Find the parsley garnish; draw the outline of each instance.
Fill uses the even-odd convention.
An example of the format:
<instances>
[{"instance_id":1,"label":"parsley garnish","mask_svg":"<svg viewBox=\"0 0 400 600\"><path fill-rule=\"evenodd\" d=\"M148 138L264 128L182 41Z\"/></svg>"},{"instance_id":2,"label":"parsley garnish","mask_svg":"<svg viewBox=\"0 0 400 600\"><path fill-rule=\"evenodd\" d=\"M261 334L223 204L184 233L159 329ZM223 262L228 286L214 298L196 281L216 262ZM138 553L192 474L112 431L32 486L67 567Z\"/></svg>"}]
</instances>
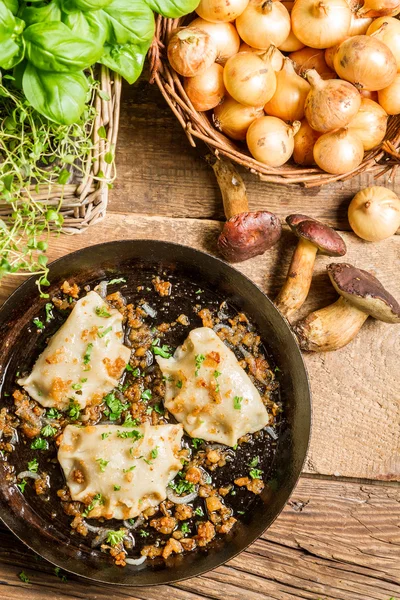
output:
<instances>
[{"instance_id":1,"label":"parsley garnish","mask_svg":"<svg viewBox=\"0 0 400 600\"><path fill-rule=\"evenodd\" d=\"M236 513L241 515L245 514L245 511L237 510Z\"/></svg>"},{"instance_id":2,"label":"parsley garnish","mask_svg":"<svg viewBox=\"0 0 400 600\"><path fill-rule=\"evenodd\" d=\"M81 409L79 403L76 402L72 399L70 399L70 403L67 410L68 416L73 420L78 420L80 416Z\"/></svg>"},{"instance_id":3,"label":"parsley garnish","mask_svg":"<svg viewBox=\"0 0 400 600\"><path fill-rule=\"evenodd\" d=\"M62 416L61 412L54 408L48 408L46 412L46 417L53 419L56 419L61 417Z\"/></svg>"},{"instance_id":4,"label":"parsley garnish","mask_svg":"<svg viewBox=\"0 0 400 600\"><path fill-rule=\"evenodd\" d=\"M160 402L153 407L153 409L159 414L164 415L164 410Z\"/></svg>"},{"instance_id":5,"label":"parsley garnish","mask_svg":"<svg viewBox=\"0 0 400 600\"><path fill-rule=\"evenodd\" d=\"M125 416L125 420L122 424L123 427L129 427L138 426L139 424L139 420L135 418L132 418L132 415L129 413L128 412L126 418Z\"/></svg>"},{"instance_id":6,"label":"parsley garnish","mask_svg":"<svg viewBox=\"0 0 400 600\"><path fill-rule=\"evenodd\" d=\"M241 409L241 404L243 400L243 398L238 396L235 396L233 400L233 403L234 409L239 410Z\"/></svg>"},{"instance_id":7,"label":"parsley garnish","mask_svg":"<svg viewBox=\"0 0 400 600\"><path fill-rule=\"evenodd\" d=\"M111 314L108 312L106 307L104 306L100 307L96 307L95 310L96 315L100 317L107 318L111 317Z\"/></svg>"},{"instance_id":8,"label":"parsley garnish","mask_svg":"<svg viewBox=\"0 0 400 600\"><path fill-rule=\"evenodd\" d=\"M179 495L190 493L195 490L195 485L189 482L184 479L184 474L181 470L172 482L169 483L169 487L175 491Z\"/></svg>"},{"instance_id":9,"label":"parsley garnish","mask_svg":"<svg viewBox=\"0 0 400 600\"><path fill-rule=\"evenodd\" d=\"M218 378L222 373L216 370L215 370L213 374L214 378L216 379L217 383L215 390L217 392L221 391L220 390L220 385L217 380Z\"/></svg>"},{"instance_id":10,"label":"parsley garnish","mask_svg":"<svg viewBox=\"0 0 400 600\"><path fill-rule=\"evenodd\" d=\"M110 436L111 434L111 432L103 432L101 435L101 439L103 440Z\"/></svg>"},{"instance_id":11,"label":"parsley garnish","mask_svg":"<svg viewBox=\"0 0 400 600\"><path fill-rule=\"evenodd\" d=\"M170 358L171 356L171 350L168 345L164 345L160 347L154 346L153 347L153 353L156 355L158 355L164 358Z\"/></svg>"},{"instance_id":12,"label":"parsley garnish","mask_svg":"<svg viewBox=\"0 0 400 600\"><path fill-rule=\"evenodd\" d=\"M195 293L197 295L201 294L203 291L203 290L199 288Z\"/></svg>"},{"instance_id":13,"label":"parsley garnish","mask_svg":"<svg viewBox=\"0 0 400 600\"><path fill-rule=\"evenodd\" d=\"M101 494L99 493L93 497L92 501L87 507L82 514L82 516L87 517L88 515L93 509L96 505L100 504L104 504L104 500Z\"/></svg>"},{"instance_id":14,"label":"parsley garnish","mask_svg":"<svg viewBox=\"0 0 400 600\"><path fill-rule=\"evenodd\" d=\"M281 372L281 370L277 365L274 369L274 373Z\"/></svg>"},{"instance_id":15,"label":"parsley garnish","mask_svg":"<svg viewBox=\"0 0 400 600\"><path fill-rule=\"evenodd\" d=\"M147 411L145 411L147 415L151 414L153 410L154 409L150 406L145 410Z\"/></svg>"},{"instance_id":16,"label":"parsley garnish","mask_svg":"<svg viewBox=\"0 0 400 600\"><path fill-rule=\"evenodd\" d=\"M123 473L127 473L133 471L136 467L134 464L133 466L129 467L131 468L123 469Z\"/></svg>"},{"instance_id":17,"label":"parsley garnish","mask_svg":"<svg viewBox=\"0 0 400 600\"><path fill-rule=\"evenodd\" d=\"M263 472L261 469L251 469L249 472L251 478L254 479L261 479Z\"/></svg>"},{"instance_id":18,"label":"parsley garnish","mask_svg":"<svg viewBox=\"0 0 400 600\"><path fill-rule=\"evenodd\" d=\"M22 582L26 583L30 583L29 577L26 575L24 571L22 571L18 576Z\"/></svg>"},{"instance_id":19,"label":"parsley garnish","mask_svg":"<svg viewBox=\"0 0 400 600\"><path fill-rule=\"evenodd\" d=\"M31 443L30 448L36 450L47 450L49 446L47 440L46 440L42 438L38 437Z\"/></svg>"},{"instance_id":20,"label":"parsley garnish","mask_svg":"<svg viewBox=\"0 0 400 600\"><path fill-rule=\"evenodd\" d=\"M251 467L255 467L259 464L260 460L259 456L256 456L250 461L249 466Z\"/></svg>"},{"instance_id":21,"label":"parsley garnish","mask_svg":"<svg viewBox=\"0 0 400 600\"><path fill-rule=\"evenodd\" d=\"M130 431L118 431L117 433L117 437L124 439L128 438L132 438L135 442L136 441L142 438L143 438L143 434L136 430L132 430Z\"/></svg>"},{"instance_id":22,"label":"parsley garnish","mask_svg":"<svg viewBox=\"0 0 400 600\"><path fill-rule=\"evenodd\" d=\"M72 389L76 390L80 390L82 389L82 385L80 383L76 383L71 385Z\"/></svg>"},{"instance_id":23,"label":"parsley garnish","mask_svg":"<svg viewBox=\"0 0 400 600\"><path fill-rule=\"evenodd\" d=\"M196 355L195 356L195 376L197 377L199 373L200 368L205 359L205 356L202 354L198 354Z\"/></svg>"},{"instance_id":24,"label":"parsley garnish","mask_svg":"<svg viewBox=\"0 0 400 600\"><path fill-rule=\"evenodd\" d=\"M43 435L45 437L51 437L55 435L56 432L57 434L57 429L49 425L45 425L41 430L41 435Z\"/></svg>"},{"instance_id":25,"label":"parsley garnish","mask_svg":"<svg viewBox=\"0 0 400 600\"><path fill-rule=\"evenodd\" d=\"M177 386L180 390L181 389L183 384L182 380L178 380L176 383L176 388Z\"/></svg>"},{"instance_id":26,"label":"parsley garnish","mask_svg":"<svg viewBox=\"0 0 400 600\"><path fill-rule=\"evenodd\" d=\"M100 470L101 472L105 472L105 470L110 461L104 460L106 459L99 458L95 461L99 463Z\"/></svg>"},{"instance_id":27,"label":"parsley garnish","mask_svg":"<svg viewBox=\"0 0 400 600\"><path fill-rule=\"evenodd\" d=\"M142 529L141 531L140 529L140 536L144 538L149 536L150 534L150 533Z\"/></svg>"},{"instance_id":28,"label":"parsley garnish","mask_svg":"<svg viewBox=\"0 0 400 600\"><path fill-rule=\"evenodd\" d=\"M46 323L50 322L54 317L52 310L53 308L53 304L51 303L47 303L45 304L46 318Z\"/></svg>"},{"instance_id":29,"label":"parsley garnish","mask_svg":"<svg viewBox=\"0 0 400 600\"><path fill-rule=\"evenodd\" d=\"M110 285L122 283L126 283L126 279L122 277L118 278L115 278L108 282L108 285Z\"/></svg>"},{"instance_id":30,"label":"parsley garnish","mask_svg":"<svg viewBox=\"0 0 400 600\"><path fill-rule=\"evenodd\" d=\"M142 400L150 400L152 398L152 394L151 390L147 389L142 392L141 397Z\"/></svg>"},{"instance_id":31,"label":"parsley garnish","mask_svg":"<svg viewBox=\"0 0 400 600\"><path fill-rule=\"evenodd\" d=\"M133 372L134 370L131 366L130 364L127 364L125 368L125 370L129 372Z\"/></svg>"},{"instance_id":32,"label":"parsley garnish","mask_svg":"<svg viewBox=\"0 0 400 600\"><path fill-rule=\"evenodd\" d=\"M155 448L151 450L150 454L152 459L156 459L158 455L158 446L155 447Z\"/></svg>"},{"instance_id":33,"label":"parsley garnish","mask_svg":"<svg viewBox=\"0 0 400 600\"><path fill-rule=\"evenodd\" d=\"M201 507L197 507L194 512L195 515L200 516L204 516L204 512L202 508Z\"/></svg>"},{"instance_id":34,"label":"parsley garnish","mask_svg":"<svg viewBox=\"0 0 400 600\"><path fill-rule=\"evenodd\" d=\"M118 491L122 488L121 487L120 485L114 485L114 491Z\"/></svg>"},{"instance_id":35,"label":"parsley garnish","mask_svg":"<svg viewBox=\"0 0 400 600\"><path fill-rule=\"evenodd\" d=\"M25 488L27 484L27 481L28 480L24 479L19 483L18 482L17 487L20 489L21 493L24 493Z\"/></svg>"},{"instance_id":36,"label":"parsley garnish","mask_svg":"<svg viewBox=\"0 0 400 600\"><path fill-rule=\"evenodd\" d=\"M199 438L192 438L192 443L195 449L197 449L203 442L203 440Z\"/></svg>"},{"instance_id":37,"label":"parsley garnish","mask_svg":"<svg viewBox=\"0 0 400 600\"><path fill-rule=\"evenodd\" d=\"M86 349L85 353L83 357L83 363L86 365L90 362L91 358L91 354L93 347L93 343L89 343Z\"/></svg>"},{"instance_id":38,"label":"parsley garnish","mask_svg":"<svg viewBox=\"0 0 400 600\"><path fill-rule=\"evenodd\" d=\"M128 408L128 404L123 403L115 396L115 392L112 392L104 397L104 400L109 410L103 412L111 419L109 420L113 421L118 420L121 416L122 412Z\"/></svg>"},{"instance_id":39,"label":"parsley garnish","mask_svg":"<svg viewBox=\"0 0 400 600\"><path fill-rule=\"evenodd\" d=\"M122 543L123 540L126 534L126 530L121 530L117 531L109 531L106 540L110 545L114 546L118 544Z\"/></svg>"},{"instance_id":40,"label":"parsley garnish","mask_svg":"<svg viewBox=\"0 0 400 600\"><path fill-rule=\"evenodd\" d=\"M182 524L181 529L182 533L186 534L190 532L190 528L188 523L186 522Z\"/></svg>"},{"instance_id":41,"label":"parsley garnish","mask_svg":"<svg viewBox=\"0 0 400 600\"><path fill-rule=\"evenodd\" d=\"M37 459L35 457L33 460L28 462L28 470L35 473L38 471L39 464Z\"/></svg>"},{"instance_id":42,"label":"parsley garnish","mask_svg":"<svg viewBox=\"0 0 400 600\"><path fill-rule=\"evenodd\" d=\"M143 456L138 457L141 459L149 465L152 465L153 464L151 460L147 459Z\"/></svg>"},{"instance_id":43,"label":"parsley garnish","mask_svg":"<svg viewBox=\"0 0 400 600\"><path fill-rule=\"evenodd\" d=\"M45 326L44 325L42 321L37 317L36 316L33 320L33 322L37 328L39 330L43 330Z\"/></svg>"},{"instance_id":44,"label":"parsley garnish","mask_svg":"<svg viewBox=\"0 0 400 600\"><path fill-rule=\"evenodd\" d=\"M133 376L136 377L140 377L141 373L139 368L137 368L133 370Z\"/></svg>"},{"instance_id":45,"label":"parsley garnish","mask_svg":"<svg viewBox=\"0 0 400 600\"><path fill-rule=\"evenodd\" d=\"M112 331L112 326L110 326L107 328L102 332L97 332L97 336L100 338L102 338L110 332Z\"/></svg>"}]
</instances>

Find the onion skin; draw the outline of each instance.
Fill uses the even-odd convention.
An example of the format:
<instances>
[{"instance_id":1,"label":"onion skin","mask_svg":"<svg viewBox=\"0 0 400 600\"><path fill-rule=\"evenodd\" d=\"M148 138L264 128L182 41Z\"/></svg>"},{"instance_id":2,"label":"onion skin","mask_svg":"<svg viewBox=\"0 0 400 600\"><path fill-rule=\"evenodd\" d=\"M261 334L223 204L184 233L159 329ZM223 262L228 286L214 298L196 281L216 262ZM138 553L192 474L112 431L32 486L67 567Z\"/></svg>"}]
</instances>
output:
<instances>
[{"instance_id":1,"label":"onion skin","mask_svg":"<svg viewBox=\"0 0 400 600\"><path fill-rule=\"evenodd\" d=\"M290 53L289 57L295 64L295 68L298 75L303 76L307 70L315 69L323 79L332 79L337 77L336 73L330 70L325 60L324 54L324 50L320 50L312 48L306 47L298 51Z\"/></svg>"},{"instance_id":2,"label":"onion skin","mask_svg":"<svg viewBox=\"0 0 400 600\"><path fill-rule=\"evenodd\" d=\"M190 25L190 27L195 27L207 32L211 37L217 49L217 57L216 61L220 64L224 65L228 59L239 51L240 39L234 26L232 23L212 23L200 18L196 18Z\"/></svg>"},{"instance_id":3,"label":"onion skin","mask_svg":"<svg viewBox=\"0 0 400 600\"><path fill-rule=\"evenodd\" d=\"M378 91L378 99L379 103L388 115L395 115L400 113L400 74L397 74L394 80L388 87Z\"/></svg>"},{"instance_id":4,"label":"onion skin","mask_svg":"<svg viewBox=\"0 0 400 600\"><path fill-rule=\"evenodd\" d=\"M377 103L364 97L358 112L348 125L349 130L358 136L363 143L364 151L368 151L382 142L386 133L388 116L385 110Z\"/></svg>"},{"instance_id":5,"label":"onion skin","mask_svg":"<svg viewBox=\"0 0 400 600\"><path fill-rule=\"evenodd\" d=\"M236 20L236 27L240 37L246 43L251 46L266 49L272 44L278 47L286 40L289 35L291 28L290 16L287 10L279 1L265 0L250 0L249 4L242 14Z\"/></svg>"},{"instance_id":6,"label":"onion skin","mask_svg":"<svg viewBox=\"0 0 400 600\"><path fill-rule=\"evenodd\" d=\"M225 91L223 80L223 67L215 62L205 71L196 76L184 79L184 88L196 111L206 111L215 108L224 99Z\"/></svg>"},{"instance_id":7,"label":"onion skin","mask_svg":"<svg viewBox=\"0 0 400 600\"><path fill-rule=\"evenodd\" d=\"M274 71L280 71L283 66L284 56L273 44L267 50L270 62L272 67ZM252 47L245 43L242 43L239 48L239 52L252 52L259 55L265 55L265 50Z\"/></svg>"},{"instance_id":8,"label":"onion skin","mask_svg":"<svg viewBox=\"0 0 400 600\"><path fill-rule=\"evenodd\" d=\"M324 55L325 61L328 67L334 71L334 57L337 50L340 44L337 44L337 45L330 47L326 49Z\"/></svg>"},{"instance_id":9,"label":"onion skin","mask_svg":"<svg viewBox=\"0 0 400 600\"><path fill-rule=\"evenodd\" d=\"M356 88L347 82L339 80L332 80L324 81L314 69L306 73L306 77L312 87L305 102L305 115L311 127L315 130L324 133L343 127L348 124L357 113L361 105L361 97Z\"/></svg>"},{"instance_id":10,"label":"onion skin","mask_svg":"<svg viewBox=\"0 0 400 600\"><path fill-rule=\"evenodd\" d=\"M371 91L376 91L385 88L393 82L397 72L397 64L394 56L390 49L381 41L371 36L360 35L349 38L340 44L334 57L334 63L335 69L339 77L354 84L359 89L365 89Z\"/></svg>"},{"instance_id":11,"label":"onion skin","mask_svg":"<svg viewBox=\"0 0 400 600\"><path fill-rule=\"evenodd\" d=\"M392 17L383 17L373 20L367 31L367 35L370 35L374 34L375 39L378 39L384 43L392 52L396 60L397 66L397 71L400 71L400 21Z\"/></svg>"},{"instance_id":12,"label":"onion skin","mask_svg":"<svg viewBox=\"0 0 400 600\"><path fill-rule=\"evenodd\" d=\"M351 11L346 0L296 0L296 1L291 13L292 28L296 37L305 44L313 48L324 49L334 45L342 41L348 33L351 22Z\"/></svg>"},{"instance_id":13,"label":"onion skin","mask_svg":"<svg viewBox=\"0 0 400 600\"><path fill-rule=\"evenodd\" d=\"M288 161L293 152L294 146L294 136L300 128L300 122L296 121L291 125L286 124L282 120L275 117L265 116L258 119L252 123L247 132L246 139L250 152L255 159L271 167L277 167L281 166Z\"/></svg>"},{"instance_id":14,"label":"onion skin","mask_svg":"<svg viewBox=\"0 0 400 600\"><path fill-rule=\"evenodd\" d=\"M266 59L265 60L256 54L248 52L242 52L230 58L225 65L223 74L225 87L228 93L238 102L247 106L263 106L271 99L275 92L276 88L276 77L270 62Z\"/></svg>"},{"instance_id":15,"label":"onion skin","mask_svg":"<svg viewBox=\"0 0 400 600\"><path fill-rule=\"evenodd\" d=\"M301 120L304 116L304 109L305 101L310 90L310 85L301 77L296 74L292 62L289 58L285 58L282 70L276 73L276 78L277 84L275 93L269 102L265 105L264 109L267 114L278 117L285 121L292 121Z\"/></svg>"},{"instance_id":16,"label":"onion skin","mask_svg":"<svg viewBox=\"0 0 400 600\"><path fill-rule=\"evenodd\" d=\"M399 8L399 0L365 0L362 7L357 11L357 15L361 16L370 17L376 17L394 15L393 13L397 14L396 12Z\"/></svg>"},{"instance_id":17,"label":"onion skin","mask_svg":"<svg viewBox=\"0 0 400 600\"><path fill-rule=\"evenodd\" d=\"M240 104L232 98L228 97L214 109L214 124L216 128L232 139L240 141L245 141L247 131L252 122L264 114L262 107L248 107Z\"/></svg>"},{"instance_id":18,"label":"onion skin","mask_svg":"<svg viewBox=\"0 0 400 600\"><path fill-rule=\"evenodd\" d=\"M390 237L395 234L400 225L400 199L394 192L381 186L373 186L364 189L357 193L352 200L348 209L348 217L350 225L355 234L365 240L373 242L381 241Z\"/></svg>"},{"instance_id":19,"label":"onion skin","mask_svg":"<svg viewBox=\"0 0 400 600\"><path fill-rule=\"evenodd\" d=\"M293 159L296 164L307 166L315 164L313 153L314 145L321 134L311 128L306 119L301 122L301 127L294 137L294 144Z\"/></svg>"},{"instance_id":20,"label":"onion skin","mask_svg":"<svg viewBox=\"0 0 400 600\"><path fill-rule=\"evenodd\" d=\"M185 77L192 77L208 69L215 61L217 57L217 50L209 34L199 29L193 28L187 28L177 31L171 38L168 45L168 60L176 72Z\"/></svg>"},{"instance_id":21,"label":"onion skin","mask_svg":"<svg viewBox=\"0 0 400 600\"><path fill-rule=\"evenodd\" d=\"M210 22L230 22L235 20L246 8L249 0L201 0L200 3L196 9L196 13L203 19Z\"/></svg>"},{"instance_id":22,"label":"onion skin","mask_svg":"<svg viewBox=\"0 0 400 600\"><path fill-rule=\"evenodd\" d=\"M361 164L364 154L363 144L358 137L346 129L342 128L323 135L316 141L313 152L315 163L323 170L332 174L343 174L351 171L355 169Z\"/></svg>"},{"instance_id":23,"label":"onion skin","mask_svg":"<svg viewBox=\"0 0 400 600\"><path fill-rule=\"evenodd\" d=\"M373 20L371 17L358 17L356 14L352 13L352 17L351 21L350 28L347 35L350 37L356 35L361 35L366 34L369 27Z\"/></svg>"},{"instance_id":24,"label":"onion skin","mask_svg":"<svg viewBox=\"0 0 400 600\"><path fill-rule=\"evenodd\" d=\"M374 91L362 90L360 90L360 94L362 98L367 98L374 101L378 103L378 92Z\"/></svg>"}]
</instances>

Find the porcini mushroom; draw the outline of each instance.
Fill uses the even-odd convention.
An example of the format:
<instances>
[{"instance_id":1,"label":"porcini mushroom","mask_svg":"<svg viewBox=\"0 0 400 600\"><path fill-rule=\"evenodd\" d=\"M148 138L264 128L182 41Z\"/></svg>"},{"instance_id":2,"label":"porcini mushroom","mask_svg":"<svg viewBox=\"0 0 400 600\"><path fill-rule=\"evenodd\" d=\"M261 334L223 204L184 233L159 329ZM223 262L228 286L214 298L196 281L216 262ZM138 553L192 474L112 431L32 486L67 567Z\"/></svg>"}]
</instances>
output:
<instances>
[{"instance_id":1,"label":"porcini mushroom","mask_svg":"<svg viewBox=\"0 0 400 600\"><path fill-rule=\"evenodd\" d=\"M249 207L245 185L241 177L230 161L219 158L210 163L216 176L222 195L225 215L227 220L218 239L218 249L226 260L233 263L244 261L255 256L260 255L273 246L279 239L281 235L281 224L279 218L273 213L266 211L249 212Z\"/></svg>"},{"instance_id":2,"label":"porcini mushroom","mask_svg":"<svg viewBox=\"0 0 400 600\"><path fill-rule=\"evenodd\" d=\"M319 352L336 350L346 345L355 338L368 316L389 323L400 323L400 305L385 289L379 281L370 273L346 263L333 263L327 266L328 274L333 285L340 296L338 300L329 306L311 313L294 327L302 349L308 351Z\"/></svg>"},{"instance_id":3,"label":"porcini mushroom","mask_svg":"<svg viewBox=\"0 0 400 600\"><path fill-rule=\"evenodd\" d=\"M302 305L307 297L311 283L313 270L317 252L330 256L343 256L347 251L345 242L335 230L319 221L298 213L287 216L286 221L293 232L299 239L283 286L275 301L275 305L285 317L289 319Z\"/></svg>"}]
</instances>

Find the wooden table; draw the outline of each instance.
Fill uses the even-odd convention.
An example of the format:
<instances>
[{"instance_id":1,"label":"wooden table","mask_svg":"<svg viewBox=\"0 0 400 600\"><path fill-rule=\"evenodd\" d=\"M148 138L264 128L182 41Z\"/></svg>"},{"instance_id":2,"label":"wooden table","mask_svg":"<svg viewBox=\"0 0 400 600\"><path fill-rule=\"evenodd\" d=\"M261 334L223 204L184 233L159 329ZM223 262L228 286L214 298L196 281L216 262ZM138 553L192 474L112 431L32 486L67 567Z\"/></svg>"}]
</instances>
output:
<instances>
[{"instance_id":1,"label":"wooden table","mask_svg":"<svg viewBox=\"0 0 400 600\"><path fill-rule=\"evenodd\" d=\"M30 552L5 529L0 529L0 600L85 599L92 600L121 599L166 600L198 600L206 598L230 600L400 600L400 362L400 328L369 320L353 344L335 353L306 356L314 396L312 440L303 476L284 511L271 528L245 552L224 566L206 575L171 586L133 589L97 586L71 576L64 582L54 574L54 568ZM144 238L173 240L215 253L215 242L223 217L221 201L213 173L203 160L200 152L190 147L181 129L166 107L160 94L143 79L131 88L125 86L117 158L118 178L111 196L106 219L80 236L62 236L52 242L48 255L53 259L76 249L104 241L125 238ZM271 209L283 219L290 212L301 212L323 220L346 232L350 229L345 215L348 201L359 188L371 183L368 176L318 189L287 188L259 183L255 177L245 174L252 209ZM343 232L348 248L347 261L374 272L394 295L400 298L400 235L375 245L363 242L350 233ZM267 254L242 264L239 268L270 294L274 295L282 283L295 241L286 230L280 244ZM335 297L324 270L329 259L318 257L312 291L302 313L325 305ZM0 300L4 301L17 282L7 278L0 289ZM23 569L31 583L22 583L18 576Z\"/></svg>"}]
</instances>

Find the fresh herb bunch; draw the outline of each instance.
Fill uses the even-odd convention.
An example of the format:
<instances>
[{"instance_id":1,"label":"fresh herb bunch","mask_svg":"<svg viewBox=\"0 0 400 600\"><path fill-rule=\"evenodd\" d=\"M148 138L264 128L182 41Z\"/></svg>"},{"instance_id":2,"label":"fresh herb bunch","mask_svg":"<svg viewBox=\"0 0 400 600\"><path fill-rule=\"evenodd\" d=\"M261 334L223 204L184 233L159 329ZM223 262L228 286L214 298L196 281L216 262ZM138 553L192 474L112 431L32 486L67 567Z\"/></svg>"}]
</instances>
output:
<instances>
[{"instance_id":1,"label":"fresh herb bunch","mask_svg":"<svg viewBox=\"0 0 400 600\"><path fill-rule=\"evenodd\" d=\"M142 70L145 57L153 39L155 26L153 10L167 17L176 18L193 11L199 0L57 0L28 2L15 0L0 0L0 70L12 70L28 101L38 112L55 122L65 125L76 123L84 112L89 86L85 71L98 61L118 73L130 83L136 81Z\"/></svg>"}]
</instances>

